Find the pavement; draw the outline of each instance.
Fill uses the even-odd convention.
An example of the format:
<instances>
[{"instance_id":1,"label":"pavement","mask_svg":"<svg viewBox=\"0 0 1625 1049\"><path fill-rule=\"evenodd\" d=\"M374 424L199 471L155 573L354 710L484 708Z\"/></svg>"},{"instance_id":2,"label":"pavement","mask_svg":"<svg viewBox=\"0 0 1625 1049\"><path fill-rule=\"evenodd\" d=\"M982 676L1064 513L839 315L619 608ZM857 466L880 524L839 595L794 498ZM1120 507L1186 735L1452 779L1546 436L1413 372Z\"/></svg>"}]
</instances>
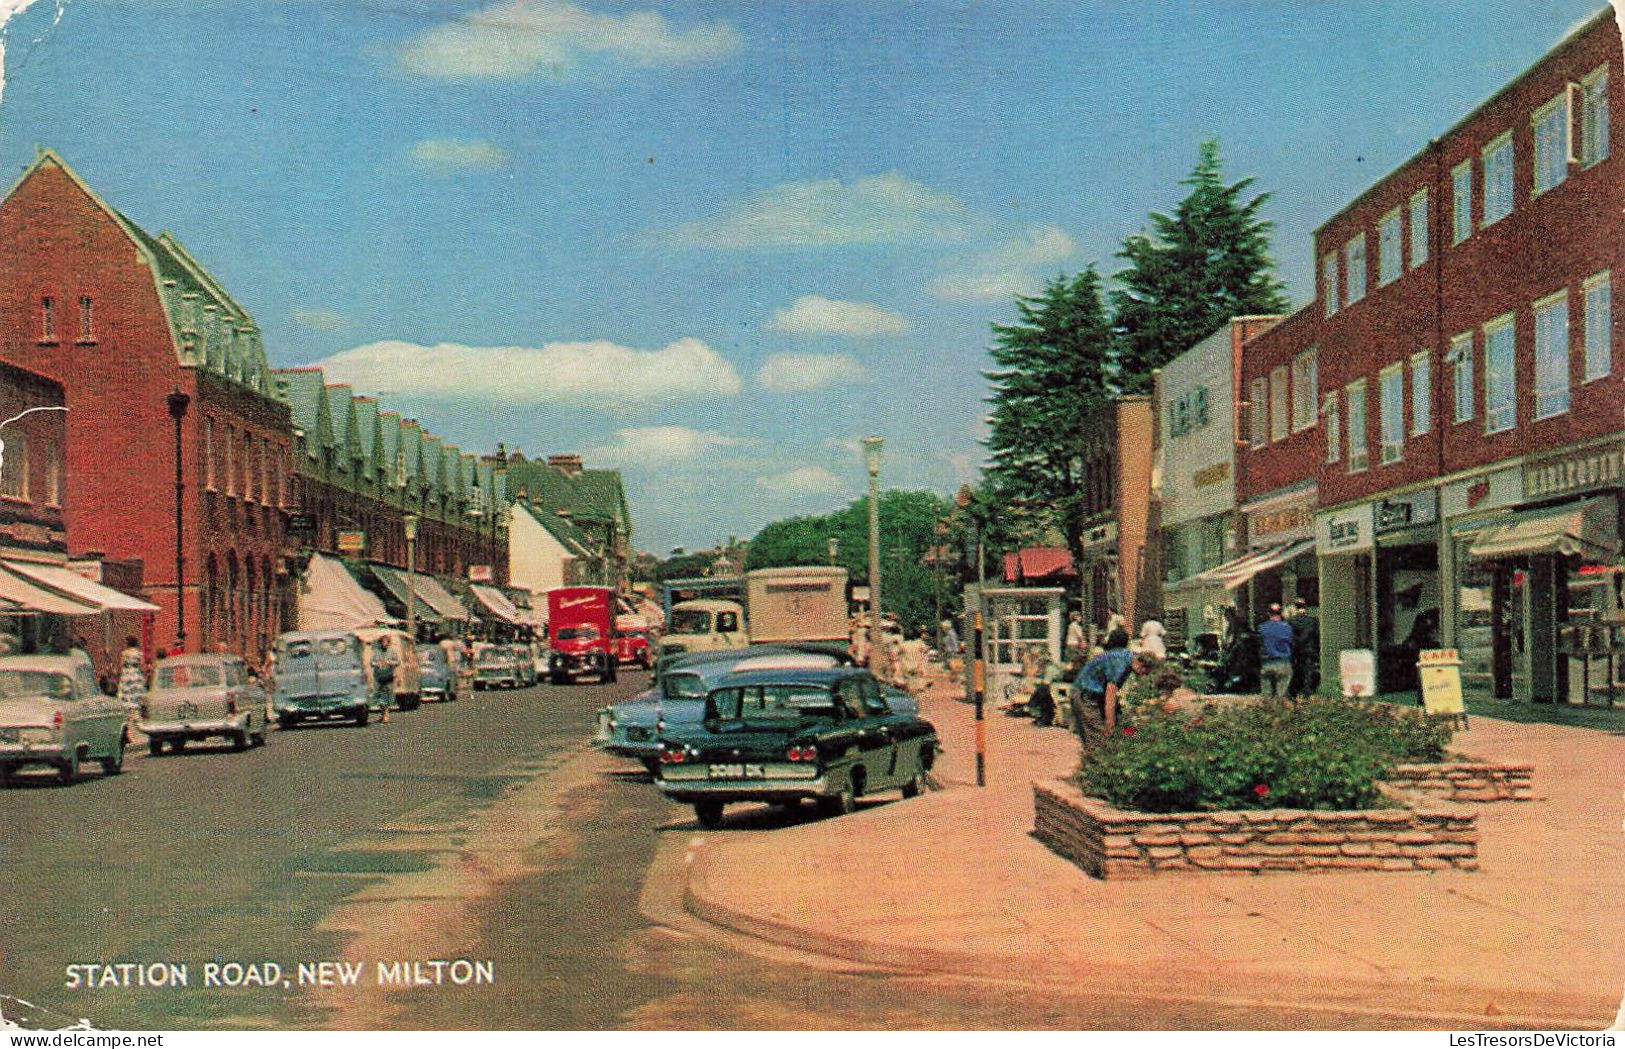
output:
<instances>
[{"instance_id":1,"label":"pavement","mask_svg":"<svg viewBox=\"0 0 1625 1049\"><path fill-rule=\"evenodd\" d=\"M951 682L935 678L921 692L921 707L947 748L933 774L938 789L904 802L893 792L863 803L855 815L762 831L719 829L694 836L684 858L683 908L704 922L775 945L904 972L953 974L1101 995L1363 1013L1374 1027L1414 1029L1603 1029L1614 1023L1625 986L1625 732L1474 717L1452 749L1483 760L1533 761L1535 800L1479 805L1480 868L1477 872L1169 874L1129 882L1095 880L1032 837L1032 781L1066 776L1077 766L1078 744L1070 732L987 710L987 786L975 786L974 716Z\"/></svg>"}]
</instances>

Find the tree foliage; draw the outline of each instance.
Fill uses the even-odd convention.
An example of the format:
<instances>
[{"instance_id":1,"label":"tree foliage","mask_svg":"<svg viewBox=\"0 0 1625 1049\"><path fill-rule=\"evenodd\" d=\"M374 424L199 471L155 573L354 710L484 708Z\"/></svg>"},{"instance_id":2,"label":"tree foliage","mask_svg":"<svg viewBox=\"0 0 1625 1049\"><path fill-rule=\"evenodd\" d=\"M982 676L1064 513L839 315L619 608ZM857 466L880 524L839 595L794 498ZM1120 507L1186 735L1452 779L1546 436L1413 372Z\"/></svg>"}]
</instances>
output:
<instances>
[{"instance_id":1,"label":"tree foliage","mask_svg":"<svg viewBox=\"0 0 1625 1049\"><path fill-rule=\"evenodd\" d=\"M1010 509L1042 507L1052 515L1075 559L1080 559L1086 504L1082 472L1086 421L1108 403L1113 393L1108 367L1112 333L1102 304L1100 275L1091 267L1071 278L1062 276L1049 281L1040 296L1017 298L1018 323L994 326L993 369L984 373L991 385L988 483L991 506Z\"/></svg>"},{"instance_id":2,"label":"tree foliage","mask_svg":"<svg viewBox=\"0 0 1625 1049\"><path fill-rule=\"evenodd\" d=\"M1118 384L1122 393L1149 393L1153 371L1208 336L1235 316L1282 313L1288 306L1268 252L1271 223L1258 216L1269 194L1244 199L1253 179L1224 184L1217 140L1202 142L1197 166L1181 183L1191 190L1171 215L1151 213L1152 233L1129 236L1116 256L1128 264L1114 276L1119 286L1113 293L1114 355Z\"/></svg>"}]
</instances>

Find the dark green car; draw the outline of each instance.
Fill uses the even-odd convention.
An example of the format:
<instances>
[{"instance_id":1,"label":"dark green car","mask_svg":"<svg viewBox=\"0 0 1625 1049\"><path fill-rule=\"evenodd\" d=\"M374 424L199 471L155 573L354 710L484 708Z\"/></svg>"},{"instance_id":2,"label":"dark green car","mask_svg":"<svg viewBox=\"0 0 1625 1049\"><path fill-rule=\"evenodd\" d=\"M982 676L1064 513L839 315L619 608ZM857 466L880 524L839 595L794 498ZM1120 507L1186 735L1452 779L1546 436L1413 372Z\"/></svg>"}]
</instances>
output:
<instances>
[{"instance_id":1,"label":"dark green car","mask_svg":"<svg viewBox=\"0 0 1625 1049\"><path fill-rule=\"evenodd\" d=\"M939 748L934 726L913 714L896 712L887 704L878 681L865 669L847 667L737 673L707 694L704 721L698 725L683 725L660 737L656 782L662 792L672 799L693 804L701 825L715 827L727 803L749 801L794 804L812 798L829 814L850 813L859 797L897 788L906 798L919 794Z\"/></svg>"}]
</instances>

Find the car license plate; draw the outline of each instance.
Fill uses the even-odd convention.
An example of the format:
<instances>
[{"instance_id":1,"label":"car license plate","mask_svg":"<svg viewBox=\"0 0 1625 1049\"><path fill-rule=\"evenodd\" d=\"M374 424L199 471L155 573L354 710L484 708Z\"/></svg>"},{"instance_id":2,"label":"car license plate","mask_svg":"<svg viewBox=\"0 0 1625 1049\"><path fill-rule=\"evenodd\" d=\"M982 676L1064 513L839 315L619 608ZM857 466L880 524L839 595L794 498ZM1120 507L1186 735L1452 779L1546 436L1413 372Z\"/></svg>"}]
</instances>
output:
<instances>
[{"instance_id":1,"label":"car license plate","mask_svg":"<svg viewBox=\"0 0 1625 1049\"><path fill-rule=\"evenodd\" d=\"M709 766L709 776L713 779L762 779L766 778L765 764L714 764Z\"/></svg>"},{"instance_id":2,"label":"car license plate","mask_svg":"<svg viewBox=\"0 0 1625 1049\"><path fill-rule=\"evenodd\" d=\"M176 712L177 717L184 719L195 718L198 714L198 707L194 704L188 701L183 701L177 705Z\"/></svg>"}]
</instances>

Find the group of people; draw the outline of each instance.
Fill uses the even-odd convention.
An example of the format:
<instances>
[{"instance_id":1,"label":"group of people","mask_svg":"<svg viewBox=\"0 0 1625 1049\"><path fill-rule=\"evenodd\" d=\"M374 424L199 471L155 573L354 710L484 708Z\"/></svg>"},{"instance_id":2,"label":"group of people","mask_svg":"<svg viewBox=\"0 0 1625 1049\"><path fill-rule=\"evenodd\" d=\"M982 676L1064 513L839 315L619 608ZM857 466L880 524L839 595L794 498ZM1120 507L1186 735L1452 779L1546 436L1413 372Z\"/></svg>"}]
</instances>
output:
<instances>
[{"instance_id":1,"label":"group of people","mask_svg":"<svg viewBox=\"0 0 1625 1049\"><path fill-rule=\"evenodd\" d=\"M1293 602L1291 618L1284 617L1280 604L1270 604L1266 619L1259 625L1260 649L1259 676L1262 694L1268 697L1294 699L1313 694L1320 685L1320 651L1319 622L1308 610L1306 603L1301 599Z\"/></svg>"}]
</instances>

